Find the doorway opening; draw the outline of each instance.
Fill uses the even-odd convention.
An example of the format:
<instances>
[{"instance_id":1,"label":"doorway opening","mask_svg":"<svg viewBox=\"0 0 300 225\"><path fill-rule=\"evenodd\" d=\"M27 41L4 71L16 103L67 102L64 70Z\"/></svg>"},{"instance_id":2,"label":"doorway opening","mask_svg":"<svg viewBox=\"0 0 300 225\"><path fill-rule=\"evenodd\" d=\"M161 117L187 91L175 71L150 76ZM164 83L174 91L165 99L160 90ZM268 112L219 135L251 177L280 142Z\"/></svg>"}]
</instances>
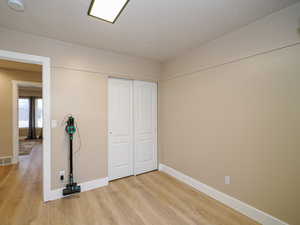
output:
<instances>
[{"instance_id":1,"label":"doorway opening","mask_svg":"<svg viewBox=\"0 0 300 225\"><path fill-rule=\"evenodd\" d=\"M55 198L54 194L51 190L51 143L50 110L50 58L8 51L0 50L1 82L0 92L6 91L8 94L0 93L1 106L7 104L1 111L1 116L4 114L11 119L0 118L2 127L6 120L8 122L0 131L0 156L9 159L5 165L5 170L0 164L1 173L7 171L12 167L14 173L8 173L7 179L0 180L0 185L5 183L9 176L19 173L15 178L22 179L22 175L26 176L24 182L19 180L16 184L32 183L32 185L36 184L39 190L37 194L38 198L42 201L48 201ZM29 75L34 73L39 74L36 79ZM33 141L36 143L20 143L23 141ZM8 74L13 74L17 75L8 79ZM25 187L20 187L21 191ZM39 179L35 181L32 179Z\"/></svg>"},{"instance_id":2,"label":"doorway opening","mask_svg":"<svg viewBox=\"0 0 300 225\"><path fill-rule=\"evenodd\" d=\"M15 177L17 177L29 186L32 186L39 197L42 197L42 133L41 133L43 125L42 118L42 100L43 96L42 89L42 66L38 65L18 62L7 60L0 60L1 97L0 98L2 108L1 118L1 129L6 132L1 132L1 138L4 142L0 152L5 157L11 157L11 162L7 164L4 176L15 176L10 179L17 182L15 185L19 185ZM0 197L5 199L5 195ZM29 180L33 182L24 182ZM14 173L9 172L14 171Z\"/></svg>"},{"instance_id":3,"label":"doorway opening","mask_svg":"<svg viewBox=\"0 0 300 225\"><path fill-rule=\"evenodd\" d=\"M41 154L36 151L42 151L43 133L43 104L42 87L42 83L25 82L19 81L18 83L17 116L18 123L17 121L19 135L18 136L18 142L15 146L17 147L17 155L19 160L26 160L36 154Z\"/></svg>"}]
</instances>

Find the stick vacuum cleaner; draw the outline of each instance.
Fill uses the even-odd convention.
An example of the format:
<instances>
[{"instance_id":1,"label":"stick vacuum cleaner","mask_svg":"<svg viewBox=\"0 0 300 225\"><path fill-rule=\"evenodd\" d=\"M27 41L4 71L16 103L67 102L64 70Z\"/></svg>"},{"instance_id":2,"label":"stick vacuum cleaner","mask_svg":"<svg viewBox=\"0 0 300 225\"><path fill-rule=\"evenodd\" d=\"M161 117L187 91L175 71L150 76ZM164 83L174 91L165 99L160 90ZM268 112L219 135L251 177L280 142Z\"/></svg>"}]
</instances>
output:
<instances>
[{"instance_id":1,"label":"stick vacuum cleaner","mask_svg":"<svg viewBox=\"0 0 300 225\"><path fill-rule=\"evenodd\" d=\"M63 194L64 196L73 194L81 192L81 188L75 181L74 183L73 174L73 135L75 134L76 130L74 123L74 118L71 116L69 116L67 122L65 129L68 135L69 139L69 143L70 155L69 154L70 160L70 167L69 182L63 190Z\"/></svg>"}]
</instances>

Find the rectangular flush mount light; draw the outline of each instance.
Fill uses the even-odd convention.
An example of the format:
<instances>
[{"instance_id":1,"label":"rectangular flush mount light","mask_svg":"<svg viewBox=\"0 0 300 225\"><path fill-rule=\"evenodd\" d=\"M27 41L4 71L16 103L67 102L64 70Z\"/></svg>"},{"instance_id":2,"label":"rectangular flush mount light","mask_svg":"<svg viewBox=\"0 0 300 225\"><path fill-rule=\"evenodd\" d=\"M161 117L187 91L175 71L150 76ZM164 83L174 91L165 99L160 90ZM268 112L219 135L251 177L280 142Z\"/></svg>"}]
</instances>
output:
<instances>
[{"instance_id":1,"label":"rectangular flush mount light","mask_svg":"<svg viewBox=\"0 0 300 225\"><path fill-rule=\"evenodd\" d=\"M130 0L92 0L88 13L88 15L111 23L114 23L117 19L129 1Z\"/></svg>"}]
</instances>

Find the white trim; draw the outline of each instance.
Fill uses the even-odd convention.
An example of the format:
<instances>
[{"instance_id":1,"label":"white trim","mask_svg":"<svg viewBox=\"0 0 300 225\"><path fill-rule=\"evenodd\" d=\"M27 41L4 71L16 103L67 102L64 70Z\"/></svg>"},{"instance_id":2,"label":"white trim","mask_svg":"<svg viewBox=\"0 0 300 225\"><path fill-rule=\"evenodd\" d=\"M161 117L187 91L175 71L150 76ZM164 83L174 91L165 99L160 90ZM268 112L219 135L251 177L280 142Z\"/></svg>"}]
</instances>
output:
<instances>
[{"instance_id":1,"label":"white trim","mask_svg":"<svg viewBox=\"0 0 300 225\"><path fill-rule=\"evenodd\" d=\"M11 158L13 157L11 156L1 156L0 159Z\"/></svg>"},{"instance_id":2,"label":"white trim","mask_svg":"<svg viewBox=\"0 0 300 225\"><path fill-rule=\"evenodd\" d=\"M90 181L81 183L79 184L81 187L81 192L83 192L88 191L108 185L108 177L104 178L103 178ZM51 192L48 201L55 200L68 196L63 196L62 194L63 188L58 188L60 189L51 190Z\"/></svg>"},{"instance_id":3,"label":"white trim","mask_svg":"<svg viewBox=\"0 0 300 225\"><path fill-rule=\"evenodd\" d=\"M0 157L0 166L4 166L13 164L13 156L4 156ZM3 163L2 161L7 159L10 159L10 163Z\"/></svg>"},{"instance_id":4,"label":"white trim","mask_svg":"<svg viewBox=\"0 0 300 225\"><path fill-rule=\"evenodd\" d=\"M10 51L0 50L0 59L2 59L21 62L42 65L43 94L43 119L44 117L43 126L43 138L44 136L43 143L43 197L44 201L50 200L51 194L51 133L50 120L51 116L50 111L50 91L51 83L50 58L46 57L32 55L14 52Z\"/></svg>"},{"instance_id":5,"label":"white trim","mask_svg":"<svg viewBox=\"0 0 300 225\"><path fill-rule=\"evenodd\" d=\"M247 204L222 192L219 191L205 184L204 184L197 180L178 171L174 169L163 164L159 164L159 170L164 172L187 184L200 191L215 199L232 208L239 212L260 223L264 225L289 225L289 224L278 219L266 213Z\"/></svg>"},{"instance_id":6,"label":"white trim","mask_svg":"<svg viewBox=\"0 0 300 225\"><path fill-rule=\"evenodd\" d=\"M12 118L13 122L12 137L13 141L12 139L13 153L12 164L17 164L19 160L19 137L18 118L18 105L19 91L19 87L38 87L42 88L42 83L40 82L34 82L20 81L12 80Z\"/></svg>"}]
</instances>

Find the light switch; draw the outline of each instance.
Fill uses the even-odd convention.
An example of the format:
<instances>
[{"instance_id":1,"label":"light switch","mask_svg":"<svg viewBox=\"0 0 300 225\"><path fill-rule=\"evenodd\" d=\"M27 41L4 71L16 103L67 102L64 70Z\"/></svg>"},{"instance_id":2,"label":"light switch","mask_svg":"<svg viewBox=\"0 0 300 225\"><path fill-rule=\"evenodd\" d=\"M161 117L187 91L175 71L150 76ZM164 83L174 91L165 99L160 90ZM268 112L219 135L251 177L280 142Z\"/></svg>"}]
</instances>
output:
<instances>
[{"instance_id":1,"label":"light switch","mask_svg":"<svg viewBox=\"0 0 300 225\"><path fill-rule=\"evenodd\" d=\"M225 176L225 184L230 184L231 183L231 179L230 176Z\"/></svg>"}]
</instances>

